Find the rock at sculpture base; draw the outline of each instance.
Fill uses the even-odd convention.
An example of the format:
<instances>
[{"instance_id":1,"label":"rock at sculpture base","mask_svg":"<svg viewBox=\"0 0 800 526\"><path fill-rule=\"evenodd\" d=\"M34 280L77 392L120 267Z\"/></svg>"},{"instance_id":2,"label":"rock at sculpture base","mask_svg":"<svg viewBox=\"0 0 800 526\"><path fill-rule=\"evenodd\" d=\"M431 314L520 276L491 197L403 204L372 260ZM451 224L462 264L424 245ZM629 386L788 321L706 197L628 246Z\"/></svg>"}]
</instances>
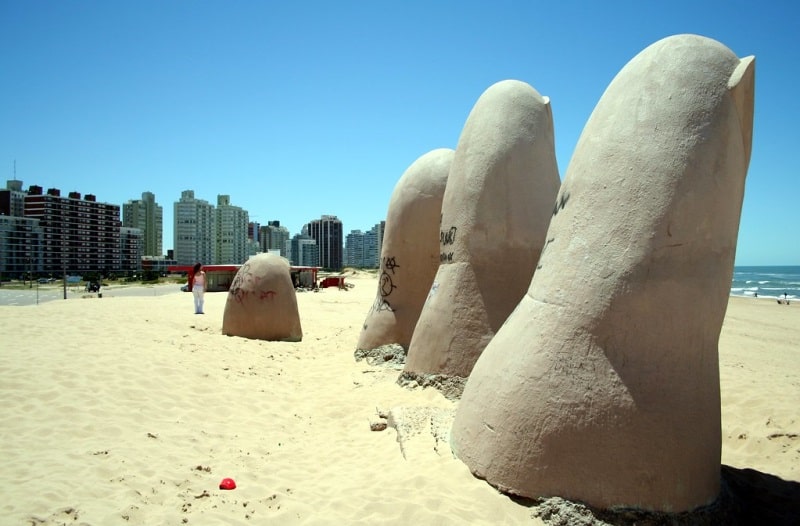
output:
<instances>
[{"instance_id":1,"label":"rock at sculpture base","mask_svg":"<svg viewBox=\"0 0 800 526\"><path fill-rule=\"evenodd\" d=\"M478 357L527 289L542 247L555 199L560 183L555 156L551 109L548 99L523 82L508 80L493 85L482 94L467 118L454 155L443 199L439 237L439 267L412 336L405 369L406 373L446 375L466 379Z\"/></svg>"},{"instance_id":2,"label":"rock at sculpture base","mask_svg":"<svg viewBox=\"0 0 800 526\"><path fill-rule=\"evenodd\" d=\"M695 35L679 35L654 43L629 62L613 80L589 119L572 158L547 235L546 245L527 294L482 354L466 384L451 434L454 452L478 476L506 492L533 498L559 496L601 508L626 507L668 512L687 511L713 502L720 491L720 408L718 341L729 294L752 133L754 59L740 59L720 43Z\"/></svg>"},{"instance_id":3,"label":"rock at sculpture base","mask_svg":"<svg viewBox=\"0 0 800 526\"><path fill-rule=\"evenodd\" d=\"M396 344L408 349L416 323L439 264L439 223L442 201L454 151L449 149L436 149L420 157L403 174L393 191L389 204L381 253L379 280L376 298L366 317L357 346L357 350L371 350L385 345Z\"/></svg>"},{"instance_id":4,"label":"rock at sculpture base","mask_svg":"<svg viewBox=\"0 0 800 526\"><path fill-rule=\"evenodd\" d=\"M250 258L238 271L229 290L223 317L222 333L226 335L265 340L298 342L302 340L302 332L295 290L292 282L289 263L286 259L274 254L259 254Z\"/></svg>"}]
</instances>

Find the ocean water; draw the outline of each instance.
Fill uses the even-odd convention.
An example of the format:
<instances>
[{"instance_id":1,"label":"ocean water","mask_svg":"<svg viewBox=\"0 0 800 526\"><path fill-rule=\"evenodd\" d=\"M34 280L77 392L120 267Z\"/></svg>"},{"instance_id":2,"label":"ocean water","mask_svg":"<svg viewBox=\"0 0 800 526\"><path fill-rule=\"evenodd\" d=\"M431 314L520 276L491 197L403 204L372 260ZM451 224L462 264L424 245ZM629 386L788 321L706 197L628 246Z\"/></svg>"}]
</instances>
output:
<instances>
[{"instance_id":1,"label":"ocean water","mask_svg":"<svg viewBox=\"0 0 800 526\"><path fill-rule=\"evenodd\" d=\"M800 266L735 266L731 287L731 296L738 296L766 298L784 298L796 300L800 299Z\"/></svg>"}]
</instances>

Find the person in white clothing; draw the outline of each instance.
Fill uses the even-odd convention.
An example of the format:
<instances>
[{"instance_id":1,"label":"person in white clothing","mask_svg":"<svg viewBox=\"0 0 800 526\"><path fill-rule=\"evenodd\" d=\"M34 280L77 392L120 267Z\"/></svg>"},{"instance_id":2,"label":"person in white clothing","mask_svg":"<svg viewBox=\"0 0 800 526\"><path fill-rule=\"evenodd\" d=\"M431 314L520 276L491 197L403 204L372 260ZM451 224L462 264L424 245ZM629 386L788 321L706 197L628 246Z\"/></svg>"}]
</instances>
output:
<instances>
[{"instance_id":1,"label":"person in white clothing","mask_svg":"<svg viewBox=\"0 0 800 526\"><path fill-rule=\"evenodd\" d=\"M194 265L192 273L189 278L189 287L193 295L194 300L195 314L203 314L204 294L207 289L207 281L205 272L203 271L201 263L198 262Z\"/></svg>"}]
</instances>

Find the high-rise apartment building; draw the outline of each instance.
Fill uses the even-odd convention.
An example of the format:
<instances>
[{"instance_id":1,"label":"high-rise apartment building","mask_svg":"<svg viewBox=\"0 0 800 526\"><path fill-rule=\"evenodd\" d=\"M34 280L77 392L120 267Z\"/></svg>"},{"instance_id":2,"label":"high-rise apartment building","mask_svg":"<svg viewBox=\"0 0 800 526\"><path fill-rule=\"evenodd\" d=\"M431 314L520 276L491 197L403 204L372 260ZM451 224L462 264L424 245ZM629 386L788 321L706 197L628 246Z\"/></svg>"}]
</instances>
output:
<instances>
[{"instance_id":1,"label":"high-rise apartment building","mask_svg":"<svg viewBox=\"0 0 800 526\"><path fill-rule=\"evenodd\" d=\"M358 268L378 268L380 265L380 258L385 222L382 221L366 232L359 230L353 230L346 236L345 249L345 265Z\"/></svg>"},{"instance_id":2,"label":"high-rise apartment building","mask_svg":"<svg viewBox=\"0 0 800 526\"><path fill-rule=\"evenodd\" d=\"M379 268L385 227L385 221L382 221L374 225L365 235L365 258L364 263L366 268Z\"/></svg>"},{"instance_id":3,"label":"high-rise apartment building","mask_svg":"<svg viewBox=\"0 0 800 526\"><path fill-rule=\"evenodd\" d=\"M306 234L297 234L291 240L290 244L291 246L289 258L292 265L297 266L312 266L316 267L320 266L319 261L319 248L315 240Z\"/></svg>"},{"instance_id":4,"label":"high-rise apartment building","mask_svg":"<svg viewBox=\"0 0 800 526\"><path fill-rule=\"evenodd\" d=\"M130 200L122 206L122 227L142 229L143 235L143 255L150 256L163 256L163 208L156 203L154 194L150 192L143 192L141 200Z\"/></svg>"},{"instance_id":5,"label":"high-rise apartment building","mask_svg":"<svg viewBox=\"0 0 800 526\"><path fill-rule=\"evenodd\" d=\"M27 193L22 190L22 181L16 179L7 181L6 189L0 191L0 216L9 216L22 217L24 214L24 199Z\"/></svg>"},{"instance_id":6,"label":"high-rise apartment building","mask_svg":"<svg viewBox=\"0 0 800 526\"><path fill-rule=\"evenodd\" d=\"M142 270L142 261L145 242L145 235L142 229L138 228L120 227L120 263L119 267L122 271L134 273Z\"/></svg>"},{"instance_id":7,"label":"high-rise apartment building","mask_svg":"<svg viewBox=\"0 0 800 526\"><path fill-rule=\"evenodd\" d=\"M247 256L248 258L260 252L260 223L253 221L248 222L247 237L248 238L247 245Z\"/></svg>"},{"instance_id":8,"label":"high-rise apartment building","mask_svg":"<svg viewBox=\"0 0 800 526\"><path fill-rule=\"evenodd\" d=\"M193 190L186 190L181 193L181 200L174 202L174 257L178 265L192 265L197 262L205 264L216 264L215 244L216 230L216 215L213 205L204 200L196 199Z\"/></svg>"},{"instance_id":9,"label":"high-rise apartment building","mask_svg":"<svg viewBox=\"0 0 800 526\"><path fill-rule=\"evenodd\" d=\"M24 203L26 192L22 191L22 181L14 180L8 180L5 189L0 190L0 279L10 278L15 279L23 278L29 273L41 273L42 245L43 233L38 219L24 217Z\"/></svg>"},{"instance_id":10,"label":"high-rise apartment building","mask_svg":"<svg viewBox=\"0 0 800 526\"><path fill-rule=\"evenodd\" d=\"M305 228L310 236L315 240L319 249L319 266L327 269L336 270L342 269L343 265L343 228L342 223L335 215L323 215L320 219L309 222Z\"/></svg>"},{"instance_id":11,"label":"high-rise apartment building","mask_svg":"<svg viewBox=\"0 0 800 526\"><path fill-rule=\"evenodd\" d=\"M290 234L287 228L280 225L280 221L275 220L273 221L268 221L267 226L261 227L261 251L264 252L279 250L281 256L288 258L287 251L287 245L290 239Z\"/></svg>"},{"instance_id":12,"label":"high-rise apartment building","mask_svg":"<svg viewBox=\"0 0 800 526\"><path fill-rule=\"evenodd\" d=\"M216 249L215 260L217 264L240 264L245 262L248 256L247 249L249 214L239 206L230 205L230 195L218 195L216 214Z\"/></svg>"},{"instance_id":13,"label":"high-rise apartment building","mask_svg":"<svg viewBox=\"0 0 800 526\"><path fill-rule=\"evenodd\" d=\"M345 242L344 259L343 264L348 267L363 268L364 254L364 233L360 230L352 230L345 238Z\"/></svg>"},{"instance_id":14,"label":"high-rise apartment building","mask_svg":"<svg viewBox=\"0 0 800 526\"><path fill-rule=\"evenodd\" d=\"M43 233L38 219L5 215L0 215L0 279L23 279L29 273L42 273L42 247Z\"/></svg>"},{"instance_id":15,"label":"high-rise apartment building","mask_svg":"<svg viewBox=\"0 0 800 526\"><path fill-rule=\"evenodd\" d=\"M248 232L247 230L248 239L255 242L257 244L259 243L260 235L260 224L254 221L248 222Z\"/></svg>"},{"instance_id":16,"label":"high-rise apartment building","mask_svg":"<svg viewBox=\"0 0 800 526\"><path fill-rule=\"evenodd\" d=\"M120 206L111 204L97 202L94 195L87 194L82 198L79 192L70 192L67 197L62 197L58 189L50 188L45 195L40 186L31 186L25 196L24 213L25 217L38 219L42 231L41 272L50 273L59 275L63 272L77 273L96 272L106 274L118 269L120 264Z\"/></svg>"}]
</instances>

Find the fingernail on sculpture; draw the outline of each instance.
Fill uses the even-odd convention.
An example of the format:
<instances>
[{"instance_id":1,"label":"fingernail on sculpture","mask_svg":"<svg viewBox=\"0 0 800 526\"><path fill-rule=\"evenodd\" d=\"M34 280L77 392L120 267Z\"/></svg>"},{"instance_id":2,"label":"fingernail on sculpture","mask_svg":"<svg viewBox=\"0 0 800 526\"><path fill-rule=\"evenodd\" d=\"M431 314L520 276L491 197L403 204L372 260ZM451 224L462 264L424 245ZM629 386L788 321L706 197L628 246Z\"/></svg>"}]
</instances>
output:
<instances>
[{"instance_id":1,"label":"fingernail on sculpture","mask_svg":"<svg viewBox=\"0 0 800 526\"><path fill-rule=\"evenodd\" d=\"M555 156L551 108L548 99L523 82L508 80L493 85L483 93L470 113L458 142L443 198L439 238L439 267L413 333L404 372L405 377L431 374L466 378L479 355L527 290L543 244L553 205L560 183Z\"/></svg>"},{"instance_id":2,"label":"fingernail on sculpture","mask_svg":"<svg viewBox=\"0 0 800 526\"><path fill-rule=\"evenodd\" d=\"M263 253L251 257L240 268L234 278L228 293L223 317L222 334L264 340L297 342L302 340L302 332L295 290L292 282L289 262L284 258L275 254Z\"/></svg>"},{"instance_id":3,"label":"fingernail on sculpture","mask_svg":"<svg viewBox=\"0 0 800 526\"><path fill-rule=\"evenodd\" d=\"M407 350L422 307L439 265L439 222L443 196L454 152L450 149L436 149L420 157L403 174L394 189L389 204L381 253L379 281L376 298L366 317L357 346L358 350L372 350L385 345L398 345Z\"/></svg>"},{"instance_id":4,"label":"fingernail on sculpture","mask_svg":"<svg viewBox=\"0 0 800 526\"><path fill-rule=\"evenodd\" d=\"M668 512L687 511L713 502L719 493L721 440L718 340L729 296L745 180L751 148L754 87L754 58L739 59L721 43L696 35L679 35L656 42L631 60L609 85L583 130L558 197L542 257L526 295L482 355L466 385L454 423L451 441L454 451L475 474L504 491L525 497L560 496L604 508L620 506Z\"/></svg>"}]
</instances>

